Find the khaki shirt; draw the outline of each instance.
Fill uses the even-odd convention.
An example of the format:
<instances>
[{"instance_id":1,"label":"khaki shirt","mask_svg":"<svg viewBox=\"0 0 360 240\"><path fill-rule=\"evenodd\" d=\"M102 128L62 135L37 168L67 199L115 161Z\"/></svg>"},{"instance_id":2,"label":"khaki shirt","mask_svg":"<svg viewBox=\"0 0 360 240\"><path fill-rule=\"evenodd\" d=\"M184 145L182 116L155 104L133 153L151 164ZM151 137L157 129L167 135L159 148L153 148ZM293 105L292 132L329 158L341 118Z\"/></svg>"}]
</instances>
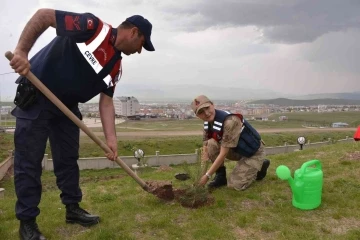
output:
<instances>
[{"instance_id":1,"label":"khaki shirt","mask_svg":"<svg viewBox=\"0 0 360 240\"><path fill-rule=\"evenodd\" d=\"M238 116L234 115L229 115L231 116L226 117L225 122L224 120L223 134L221 142L221 146L228 148L233 148L237 146L241 132L241 131L243 124ZM204 129L203 134L204 147L205 146L206 146L209 139L206 131ZM209 127L210 129L210 124Z\"/></svg>"}]
</instances>

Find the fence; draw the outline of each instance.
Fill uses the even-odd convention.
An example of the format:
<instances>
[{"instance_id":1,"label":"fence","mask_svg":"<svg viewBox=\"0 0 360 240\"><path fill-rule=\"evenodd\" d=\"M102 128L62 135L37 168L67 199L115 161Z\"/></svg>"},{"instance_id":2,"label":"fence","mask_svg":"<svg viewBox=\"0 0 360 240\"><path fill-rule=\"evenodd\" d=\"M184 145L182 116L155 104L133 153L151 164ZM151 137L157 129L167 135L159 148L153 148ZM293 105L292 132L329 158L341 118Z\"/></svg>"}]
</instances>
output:
<instances>
[{"instance_id":1,"label":"fence","mask_svg":"<svg viewBox=\"0 0 360 240\"><path fill-rule=\"evenodd\" d=\"M0 163L0 180L2 180L8 171L8 170L13 164L13 152L11 149L9 152L9 156L4 162Z\"/></svg>"},{"instance_id":2,"label":"fence","mask_svg":"<svg viewBox=\"0 0 360 240\"><path fill-rule=\"evenodd\" d=\"M198 149L196 149L194 153L186 154L164 155L160 155L160 151L156 151L155 155L146 156L146 162L148 166L175 165L181 164L185 162L189 163L189 164L197 162ZM113 162L108 160L104 157L97 157L93 158L79 158L78 163L80 170L91 169L120 168L115 162ZM266 154L269 155L279 154L293 152L299 150L299 145L287 145L286 142L284 146L270 147L266 147ZM12 151L9 151L11 156L6 160L0 164L0 180L4 177L6 173L13 163ZM303 149L314 148L330 144L334 142L329 137L328 141L311 143L309 142L303 146ZM53 170L53 164L52 159L49 159L47 154L45 154L43 160L42 165L44 170ZM130 167L138 161L132 156L121 156L120 158ZM354 142L354 139L346 137L346 139L337 140L337 142Z\"/></svg>"},{"instance_id":3,"label":"fence","mask_svg":"<svg viewBox=\"0 0 360 240\"><path fill-rule=\"evenodd\" d=\"M197 162L198 149L196 149L194 153L188 154L162 155L157 150L155 155L146 156L146 161L148 166L175 165L181 164L185 162L189 163L189 164ZM89 169L119 168L117 163L108 160L104 157L98 157L96 158L79 158L78 163L80 170ZM266 147L266 154L269 155L287 153L299 150L299 145L287 145L286 142L284 146L270 147ZM309 142L303 146L303 149L315 148L333 143L333 142L330 138L325 142L319 142L311 143ZM44 170L53 170L53 166L52 159L48 159L47 155L44 156L43 164ZM120 158L130 167L138 162L133 156L124 156ZM345 139L338 140L338 142L354 142L354 139L348 137Z\"/></svg>"}]
</instances>

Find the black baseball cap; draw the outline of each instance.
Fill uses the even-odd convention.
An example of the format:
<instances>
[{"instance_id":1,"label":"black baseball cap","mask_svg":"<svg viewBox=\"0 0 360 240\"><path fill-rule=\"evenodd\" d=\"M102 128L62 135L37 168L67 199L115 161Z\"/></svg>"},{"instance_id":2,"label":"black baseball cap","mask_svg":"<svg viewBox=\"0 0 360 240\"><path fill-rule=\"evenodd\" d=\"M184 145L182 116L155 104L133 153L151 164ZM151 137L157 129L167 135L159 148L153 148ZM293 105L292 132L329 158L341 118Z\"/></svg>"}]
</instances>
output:
<instances>
[{"instance_id":1,"label":"black baseball cap","mask_svg":"<svg viewBox=\"0 0 360 240\"><path fill-rule=\"evenodd\" d=\"M130 17L125 20L138 28L144 36L145 40L145 42L143 46L147 51L155 51L155 49L151 41L150 36L151 38L152 25L149 21L140 15L134 15Z\"/></svg>"}]
</instances>

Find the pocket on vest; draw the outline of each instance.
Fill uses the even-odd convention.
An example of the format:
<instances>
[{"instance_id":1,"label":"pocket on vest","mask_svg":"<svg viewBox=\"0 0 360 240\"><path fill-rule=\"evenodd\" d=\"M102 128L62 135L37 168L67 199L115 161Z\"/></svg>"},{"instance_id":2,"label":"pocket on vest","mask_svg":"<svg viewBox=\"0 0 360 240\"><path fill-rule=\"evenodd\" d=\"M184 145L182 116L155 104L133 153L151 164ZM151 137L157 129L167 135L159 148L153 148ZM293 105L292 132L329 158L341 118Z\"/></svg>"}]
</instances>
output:
<instances>
[{"instance_id":1,"label":"pocket on vest","mask_svg":"<svg viewBox=\"0 0 360 240\"><path fill-rule=\"evenodd\" d=\"M250 133L246 134L242 134L240 137L239 142L237 147L237 151L241 154L246 157L250 157L259 149L261 142L254 136Z\"/></svg>"}]
</instances>

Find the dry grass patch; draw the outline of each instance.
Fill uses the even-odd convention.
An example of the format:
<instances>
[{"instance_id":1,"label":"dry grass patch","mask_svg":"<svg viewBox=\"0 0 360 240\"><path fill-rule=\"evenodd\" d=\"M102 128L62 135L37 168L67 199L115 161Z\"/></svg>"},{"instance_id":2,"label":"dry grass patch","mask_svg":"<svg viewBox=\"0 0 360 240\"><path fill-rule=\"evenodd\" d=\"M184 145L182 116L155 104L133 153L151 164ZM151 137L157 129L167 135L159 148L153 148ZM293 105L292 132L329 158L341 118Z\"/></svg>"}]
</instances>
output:
<instances>
[{"instance_id":1,"label":"dry grass patch","mask_svg":"<svg viewBox=\"0 0 360 240\"><path fill-rule=\"evenodd\" d=\"M247 200L243 200L241 203L242 208L246 210L259 209L259 207L262 207L260 202L259 201L249 200L245 199Z\"/></svg>"},{"instance_id":2,"label":"dry grass patch","mask_svg":"<svg viewBox=\"0 0 360 240\"><path fill-rule=\"evenodd\" d=\"M271 233L267 232L259 231L255 229L249 228L242 228L234 226L234 230L233 231L237 239L242 239L261 240L274 240L279 239L275 236L278 234L274 233Z\"/></svg>"},{"instance_id":3,"label":"dry grass patch","mask_svg":"<svg viewBox=\"0 0 360 240\"><path fill-rule=\"evenodd\" d=\"M360 160L360 151L354 151L356 152L347 153L343 158L342 156L342 160L346 160L355 161Z\"/></svg>"},{"instance_id":4,"label":"dry grass patch","mask_svg":"<svg viewBox=\"0 0 360 240\"><path fill-rule=\"evenodd\" d=\"M67 227L57 227L56 229L56 233L61 236L62 236L62 239L72 239L76 237L76 235L81 235L83 233L91 231L89 228L87 228L79 226L75 228L77 229L71 228L71 229Z\"/></svg>"},{"instance_id":5,"label":"dry grass patch","mask_svg":"<svg viewBox=\"0 0 360 240\"><path fill-rule=\"evenodd\" d=\"M338 235L340 235L344 234L353 229L360 229L360 219L356 219L352 217L352 218L331 219L327 220L324 225L328 227L326 228L329 228L331 233Z\"/></svg>"},{"instance_id":6,"label":"dry grass patch","mask_svg":"<svg viewBox=\"0 0 360 240\"><path fill-rule=\"evenodd\" d=\"M161 165L157 170L157 172L168 172L173 170L173 168L169 166L163 165Z\"/></svg>"},{"instance_id":7,"label":"dry grass patch","mask_svg":"<svg viewBox=\"0 0 360 240\"><path fill-rule=\"evenodd\" d=\"M149 217L144 215L145 214L136 214L135 217L136 222L141 223L143 223L149 221L150 218Z\"/></svg>"},{"instance_id":8,"label":"dry grass patch","mask_svg":"<svg viewBox=\"0 0 360 240\"><path fill-rule=\"evenodd\" d=\"M328 154L333 154L334 152L333 151L329 152L319 151L321 152L317 152L314 157L317 159L320 159L324 157L325 156L330 155Z\"/></svg>"},{"instance_id":9,"label":"dry grass patch","mask_svg":"<svg viewBox=\"0 0 360 240\"><path fill-rule=\"evenodd\" d=\"M319 221L319 218L315 216L311 217L303 218L299 218L299 221L308 222L310 222L316 226L317 226L316 229L329 234L340 235L344 235L351 230L358 229L360 229L360 219L355 219L357 218L351 217L347 218L343 217L339 219L331 218L332 217L320 219Z\"/></svg>"}]
</instances>

